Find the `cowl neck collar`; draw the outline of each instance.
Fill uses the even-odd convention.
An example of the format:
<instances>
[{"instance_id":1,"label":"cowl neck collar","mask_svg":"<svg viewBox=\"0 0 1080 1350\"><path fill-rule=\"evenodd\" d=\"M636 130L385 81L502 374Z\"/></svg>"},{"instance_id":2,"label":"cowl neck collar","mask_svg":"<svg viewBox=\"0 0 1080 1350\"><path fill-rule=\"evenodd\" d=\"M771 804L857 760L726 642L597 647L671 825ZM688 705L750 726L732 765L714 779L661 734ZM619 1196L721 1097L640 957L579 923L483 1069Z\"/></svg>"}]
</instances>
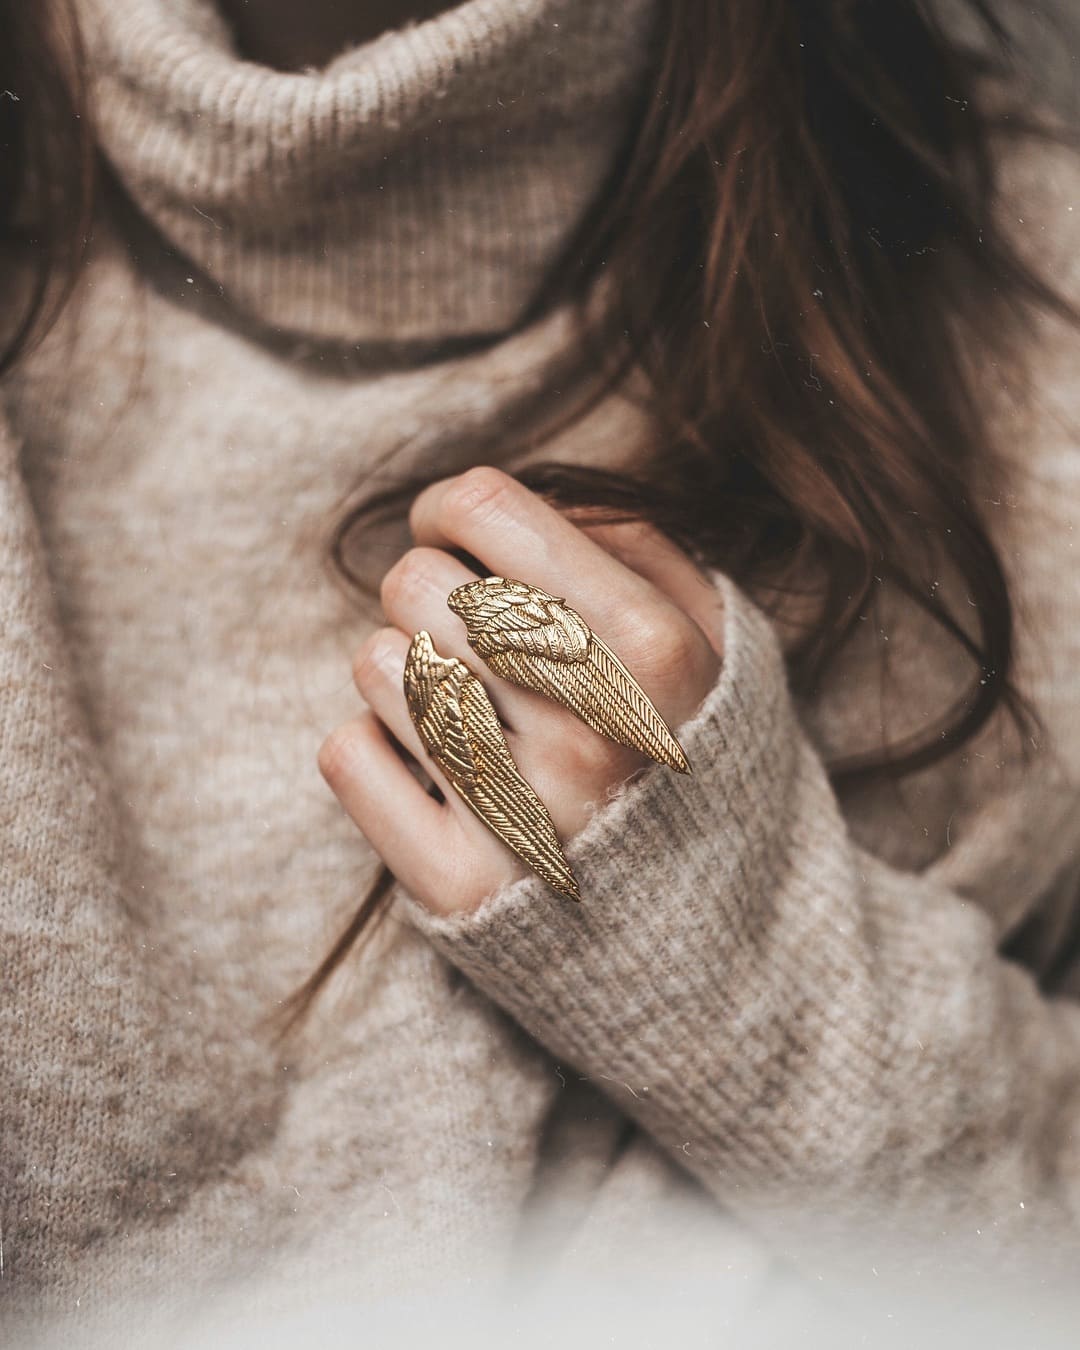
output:
<instances>
[{"instance_id":1,"label":"cowl neck collar","mask_svg":"<svg viewBox=\"0 0 1080 1350\"><path fill-rule=\"evenodd\" d=\"M96 121L102 151L136 206L182 255L216 284L231 305L275 329L324 341L369 342L473 338L505 332L520 320L600 189L628 130L646 77L653 0L474 0L354 48L321 70L287 74L240 58L211 0L78 0L89 53Z\"/></svg>"}]
</instances>

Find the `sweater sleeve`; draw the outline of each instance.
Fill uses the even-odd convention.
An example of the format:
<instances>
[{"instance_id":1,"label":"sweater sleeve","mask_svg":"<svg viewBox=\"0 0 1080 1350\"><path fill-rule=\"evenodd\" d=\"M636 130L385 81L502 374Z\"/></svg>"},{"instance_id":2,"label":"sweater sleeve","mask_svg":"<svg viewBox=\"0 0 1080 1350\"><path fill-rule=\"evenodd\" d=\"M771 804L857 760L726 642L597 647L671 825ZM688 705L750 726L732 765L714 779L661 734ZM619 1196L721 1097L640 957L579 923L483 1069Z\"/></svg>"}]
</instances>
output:
<instances>
[{"instance_id":1,"label":"sweater sleeve","mask_svg":"<svg viewBox=\"0 0 1080 1350\"><path fill-rule=\"evenodd\" d=\"M782 1221L785 1247L795 1247L799 1217L811 1223L813 1245L830 1225L840 1237L904 1212L921 1232L1016 1246L1044 1225L1067 1232L1080 1250L1080 1007L1044 997L1031 974L998 956L996 926L980 907L925 874L904 873L853 843L820 759L796 719L775 634L763 614L730 582L722 582L726 603L725 658L721 677L695 718L678 732L696 772L691 778L652 768L597 813L568 849L585 897L579 907L554 898L530 878L503 888L471 915L438 918L406 898L413 919L442 951L556 1057L589 1075L719 1199L760 1227Z\"/></svg>"},{"instance_id":2,"label":"sweater sleeve","mask_svg":"<svg viewBox=\"0 0 1080 1350\"><path fill-rule=\"evenodd\" d=\"M1051 1242L1068 1266L1080 1252L1080 1005L1047 995L1031 971L1001 955L1002 939L1053 893L1075 917L1080 829L1080 592L1072 549L1080 480L1080 335L1056 319L1042 326L1031 396L1014 420L997 426L1011 461L1008 492L987 493L988 524L1012 579L1021 660L1018 678L1044 722L1045 744L1012 774L986 769L976 790L962 768L940 796L942 847L932 863L893 865L859 842L792 699L775 629L736 584L719 577L725 605L724 668L696 717L678 731L696 773L690 778L651 768L600 809L568 850L585 897L579 908L557 901L531 878L507 886L470 915L439 919L406 898L412 919L444 953L554 1055L594 1079L719 1200L793 1254L815 1262L830 1231L840 1256L882 1225L975 1252L1038 1253L1042 1274ZM1055 153L1024 163L1012 190L1032 254L1058 254L1058 283L1080 298L1074 247L1080 180L1075 158ZM991 762L993 740L968 751Z\"/></svg>"}]
</instances>

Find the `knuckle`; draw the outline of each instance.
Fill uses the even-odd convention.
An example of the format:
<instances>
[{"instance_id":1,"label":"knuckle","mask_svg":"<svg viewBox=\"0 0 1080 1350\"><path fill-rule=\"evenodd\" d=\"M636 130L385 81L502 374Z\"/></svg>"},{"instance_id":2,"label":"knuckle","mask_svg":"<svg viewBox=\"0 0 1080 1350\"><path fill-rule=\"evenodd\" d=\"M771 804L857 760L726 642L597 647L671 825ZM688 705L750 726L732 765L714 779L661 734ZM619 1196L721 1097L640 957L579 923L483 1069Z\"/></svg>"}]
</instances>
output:
<instances>
[{"instance_id":1,"label":"knuckle","mask_svg":"<svg viewBox=\"0 0 1080 1350\"><path fill-rule=\"evenodd\" d=\"M551 806L557 804L560 810L571 811L577 802L601 802L610 790L640 768L642 759L639 753L577 722L578 731L560 738L551 749L549 761L536 786L541 798Z\"/></svg>"},{"instance_id":2,"label":"knuckle","mask_svg":"<svg viewBox=\"0 0 1080 1350\"><path fill-rule=\"evenodd\" d=\"M443 497L442 506L443 523L451 529L483 523L506 512L509 500L517 487L516 481L503 471L489 466L480 466L468 470L453 481Z\"/></svg>"},{"instance_id":3,"label":"knuckle","mask_svg":"<svg viewBox=\"0 0 1080 1350\"><path fill-rule=\"evenodd\" d=\"M591 784L609 779L625 751L614 742L589 728L581 727L567 741L566 756L573 779Z\"/></svg>"},{"instance_id":4,"label":"knuckle","mask_svg":"<svg viewBox=\"0 0 1080 1350\"><path fill-rule=\"evenodd\" d=\"M353 673L354 681L361 690L369 686L377 679L385 677L394 663L395 655L392 630L380 629L366 640L357 651L353 663Z\"/></svg>"},{"instance_id":5,"label":"knuckle","mask_svg":"<svg viewBox=\"0 0 1080 1350\"><path fill-rule=\"evenodd\" d=\"M384 576L380 589L380 598L384 611L388 613L408 603L410 598L423 594L432 584L433 566L436 555L434 550L423 548L415 548L408 551Z\"/></svg>"},{"instance_id":6,"label":"knuckle","mask_svg":"<svg viewBox=\"0 0 1080 1350\"><path fill-rule=\"evenodd\" d=\"M359 726L355 723L349 723L337 728L328 735L319 748L317 760L320 772L326 781L332 786L340 783L350 777L360 751Z\"/></svg>"},{"instance_id":7,"label":"knuckle","mask_svg":"<svg viewBox=\"0 0 1080 1350\"><path fill-rule=\"evenodd\" d=\"M636 623L628 645L635 669L647 678L666 684L672 683L695 671L699 662L701 641L690 622L659 614L640 618Z\"/></svg>"}]
</instances>

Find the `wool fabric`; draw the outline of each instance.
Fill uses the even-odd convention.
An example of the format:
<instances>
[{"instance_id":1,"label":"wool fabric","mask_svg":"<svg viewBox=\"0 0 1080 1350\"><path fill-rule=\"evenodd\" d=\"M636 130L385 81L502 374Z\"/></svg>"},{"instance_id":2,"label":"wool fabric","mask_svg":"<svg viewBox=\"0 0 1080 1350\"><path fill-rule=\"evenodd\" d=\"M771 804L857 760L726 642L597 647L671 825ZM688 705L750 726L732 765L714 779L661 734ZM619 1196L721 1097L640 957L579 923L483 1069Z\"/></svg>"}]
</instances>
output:
<instances>
[{"instance_id":1,"label":"wool fabric","mask_svg":"<svg viewBox=\"0 0 1080 1350\"><path fill-rule=\"evenodd\" d=\"M908 602L884 590L878 622L861 626L812 699L791 696L778 626L726 576L722 673L697 714L679 730L694 776L648 769L598 808L569 851L585 900L572 911L531 879L510 884L470 915L438 919L402 893L371 945L339 971L298 1037L281 1044L267 1020L316 964L363 894L378 861L319 777L315 754L326 733L359 710L349 662L377 618L332 581L323 557L341 503L410 475L509 462L524 408L560 402L583 359L569 312L534 313L535 301L616 163L650 74L652 6L644 0L475 0L345 53L324 70L284 74L242 60L208 0L80 0L102 153L113 180L76 293L50 337L7 379L0 459L0 1028L3 1307L12 1327L146 1345L153 1331L182 1344L335 1295L382 1308L421 1289L498 1290L516 1272L555 1284L573 1274L661 1291L667 1273L697 1274L712 1327L727 1328L780 1268L812 1278L828 1262L900 1261L934 1237L959 1250L1068 1268L1080 1247L1080 981L1071 963L1080 893L1080 592L1073 536L1079 489L1077 335L1058 319L1039 323L1029 392L1012 400L987 370L996 444L977 498L1010 575L1020 623L1018 680L1043 729L1025 744L1002 714L963 750L900 783L838 798L825 769L831 756L928 726L971 679L970 663ZM1027 149L1007 166L1002 209L1037 265L1075 294L1080 175L1066 152ZM550 448L558 457L623 464L657 449L647 413L616 393ZM377 579L403 540L373 534L363 560Z\"/></svg>"}]
</instances>

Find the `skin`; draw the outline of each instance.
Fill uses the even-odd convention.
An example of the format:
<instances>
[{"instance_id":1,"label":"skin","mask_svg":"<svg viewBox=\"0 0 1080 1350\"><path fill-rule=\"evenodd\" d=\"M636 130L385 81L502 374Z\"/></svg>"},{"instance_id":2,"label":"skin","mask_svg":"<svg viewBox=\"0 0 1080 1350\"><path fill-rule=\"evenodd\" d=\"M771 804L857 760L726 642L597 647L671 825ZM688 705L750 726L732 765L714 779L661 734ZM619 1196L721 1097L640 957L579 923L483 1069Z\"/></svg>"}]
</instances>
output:
<instances>
[{"instance_id":1,"label":"skin","mask_svg":"<svg viewBox=\"0 0 1080 1350\"><path fill-rule=\"evenodd\" d=\"M627 664L673 730L693 715L716 680L720 665L722 604L716 591L683 553L656 532L640 524L581 529L500 470L483 466L430 486L416 499L409 518L415 546L386 575L380 592L387 625L364 642L353 663L354 680L367 709L331 733L318 752L319 769L346 811L411 895L435 913L471 912L498 887L524 873L521 863L462 804L424 753L407 712L402 686L405 656L413 633L426 628L441 655L459 657L481 678L501 717L514 760L546 805L564 842L578 832L609 791L645 766L643 757L601 738L550 700L497 679L467 645L463 623L445 605L449 591L477 576L447 551L458 548L479 559L488 573L523 579L567 600ZM445 802L434 801L409 771L398 746L422 764L444 793Z\"/></svg>"},{"instance_id":2,"label":"skin","mask_svg":"<svg viewBox=\"0 0 1080 1350\"><path fill-rule=\"evenodd\" d=\"M295 0L218 0L219 8L232 25L240 53L248 59L283 70L299 70L309 67L322 67L342 51L411 20L422 20L450 7L451 0L307 0L301 5Z\"/></svg>"}]
</instances>

